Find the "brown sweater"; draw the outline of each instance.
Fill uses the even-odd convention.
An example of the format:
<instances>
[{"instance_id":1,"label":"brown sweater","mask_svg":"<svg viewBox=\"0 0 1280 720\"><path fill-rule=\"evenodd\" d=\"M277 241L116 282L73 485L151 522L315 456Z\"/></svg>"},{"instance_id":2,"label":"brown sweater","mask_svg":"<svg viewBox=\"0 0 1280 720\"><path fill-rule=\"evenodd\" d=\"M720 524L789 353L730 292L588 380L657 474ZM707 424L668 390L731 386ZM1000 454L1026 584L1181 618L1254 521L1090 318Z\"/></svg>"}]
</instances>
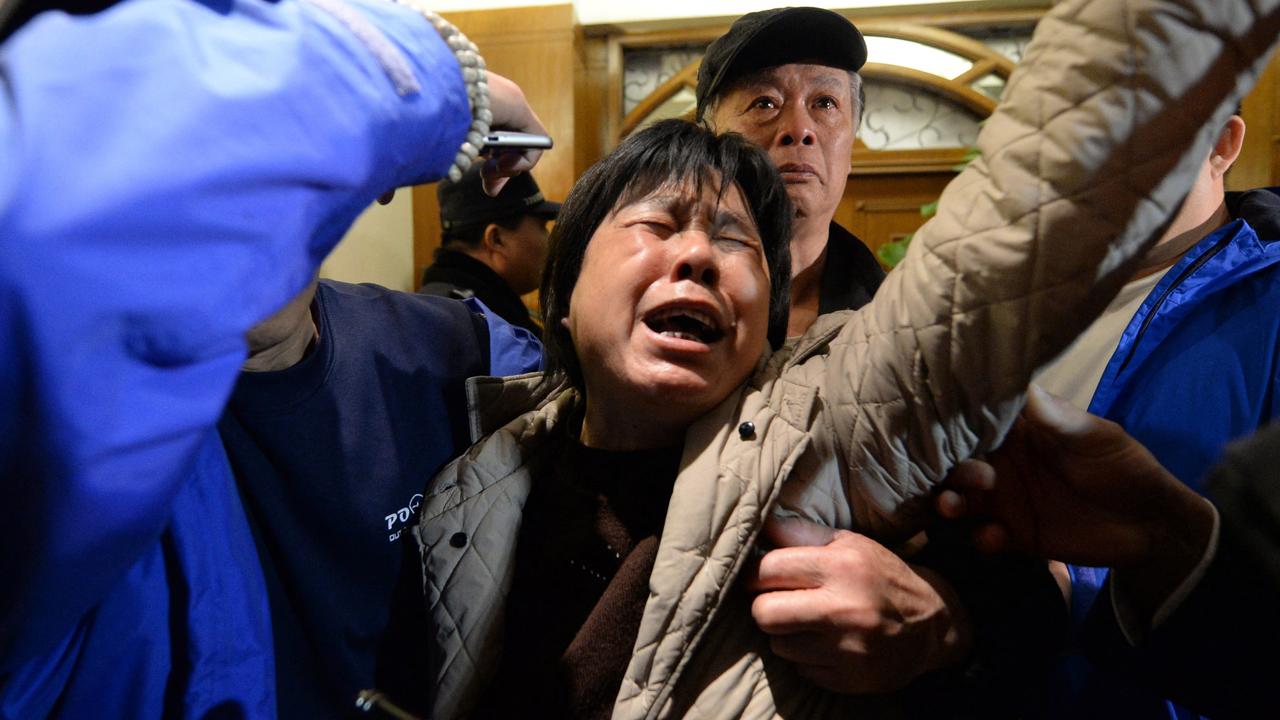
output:
<instances>
[{"instance_id":1,"label":"brown sweater","mask_svg":"<svg viewBox=\"0 0 1280 720\"><path fill-rule=\"evenodd\" d=\"M478 717L541 717L608 718L628 663L648 595L648 583L680 458L680 447L636 452L602 451L569 441L539 474L524 511L517 553L516 575L508 601L503 658L497 677Z\"/></svg>"}]
</instances>

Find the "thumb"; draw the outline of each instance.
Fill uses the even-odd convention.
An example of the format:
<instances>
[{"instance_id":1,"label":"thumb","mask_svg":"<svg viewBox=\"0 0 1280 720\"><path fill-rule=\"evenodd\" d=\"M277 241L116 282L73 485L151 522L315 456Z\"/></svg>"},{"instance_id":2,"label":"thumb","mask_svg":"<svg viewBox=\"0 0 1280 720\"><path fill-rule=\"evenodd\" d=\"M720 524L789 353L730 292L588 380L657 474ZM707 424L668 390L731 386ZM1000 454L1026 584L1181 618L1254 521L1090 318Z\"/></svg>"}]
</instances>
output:
<instances>
[{"instance_id":1,"label":"thumb","mask_svg":"<svg viewBox=\"0 0 1280 720\"><path fill-rule=\"evenodd\" d=\"M485 162L480 171L483 192L490 197L497 197L509 179L509 175L505 175L500 172L497 161L493 158L489 158Z\"/></svg>"},{"instance_id":2,"label":"thumb","mask_svg":"<svg viewBox=\"0 0 1280 720\"><path fill-rule=\"evenodd\" d=\"M1023 417L1035 426L1067 440L1084 438L1096 429L1096 417L1076 407L1066 400L1050 393L1037 385L1033 384L1029 388L1026 405L1023 411Z\"/></svg>"},{"instance_id":3,"label":"thumb","mask_svg":"<svg viewBox=\"0 0 1280 720\"><path fill-rule=\"evenodd\" d=\"M762 529L764 535L775 548L806 546L821 546L829 544L835 537L835 529L798 517L783 517L774 515L767 519Z\"/></svg>"}]
</instances>

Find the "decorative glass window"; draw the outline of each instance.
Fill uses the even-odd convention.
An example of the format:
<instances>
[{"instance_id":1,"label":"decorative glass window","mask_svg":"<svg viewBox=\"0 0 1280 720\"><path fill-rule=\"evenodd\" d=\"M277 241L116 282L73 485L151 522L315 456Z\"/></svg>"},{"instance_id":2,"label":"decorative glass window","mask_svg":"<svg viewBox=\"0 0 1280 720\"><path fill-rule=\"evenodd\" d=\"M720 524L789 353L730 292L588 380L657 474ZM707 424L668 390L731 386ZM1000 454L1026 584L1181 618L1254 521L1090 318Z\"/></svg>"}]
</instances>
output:
<instances>
[{"instance_id":1,"label":"decorative glass window","mask_svg":"<svg viewBox=\"0 0 1280 720\"><path fill-rule=\"evenodd\" d=\"M869 21L858 23L867 41L869 62L862 71L868 100L858 138L868 150L883 151L970 147L975 142L979 122L993 110L1015 61L1020 59L1034 26L1029 23L1010 26L964 28L963 33L910 23ZM687 115L695 108L696 69L707 42L686 42L659 46L648 45L622 48L621 120L616 125L619 139L656 120Z\"/></svg>"},{"instance_id":2,"label":"decorative glass window","mask_svg":"<svg viewBox=\"0 0 1280 720\"><path fill-rule=\"evenodd\" d=\"M705 49L703 44L690 45L636 48L627 49L624 54L623 95L623 116L630 113L653 92L692 63L699 61ZM679 112L664 117L679 116Z\"/></svg>"},{"instance_id":3,"label":"decorative glass window","mask_svg":"<svg viewBox=\"0 0 1280 720\"><path fill-rule=\"evenodd\" d=\"M866 105L858 137L868 149L881 151L969 147L975 143L979 127L979 118L972 110L929 90L901 83L889 81L868 80L865 84Z\"/></svg>"}]
</instances>

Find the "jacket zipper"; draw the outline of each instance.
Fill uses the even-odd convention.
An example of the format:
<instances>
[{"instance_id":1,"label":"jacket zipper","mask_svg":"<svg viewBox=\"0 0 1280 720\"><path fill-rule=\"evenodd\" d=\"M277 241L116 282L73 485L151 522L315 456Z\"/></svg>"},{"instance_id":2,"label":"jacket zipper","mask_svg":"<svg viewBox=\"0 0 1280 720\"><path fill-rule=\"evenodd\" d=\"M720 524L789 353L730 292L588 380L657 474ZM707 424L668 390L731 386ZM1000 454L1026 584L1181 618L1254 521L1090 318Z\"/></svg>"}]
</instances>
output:
<instances>
[{"instance_id":1,"label":"jacket zipper","mask_svg":"<svg viewBox=\"0 0 1280 720\"><path fill-rule=\"evenodd\" d=\"M1173 291L1179 287L1192 275L1211 259L1224 249L1234 238L1229 234L1207 251L1183 271L1176 281L1166 288L1143 321L1136 336L1131 344L1128 352L1118 371L1117 376L1124 371L1134 356L1142 338L1151 322L1158 313L1163 304Z\"/></svg>"}]
</instances>

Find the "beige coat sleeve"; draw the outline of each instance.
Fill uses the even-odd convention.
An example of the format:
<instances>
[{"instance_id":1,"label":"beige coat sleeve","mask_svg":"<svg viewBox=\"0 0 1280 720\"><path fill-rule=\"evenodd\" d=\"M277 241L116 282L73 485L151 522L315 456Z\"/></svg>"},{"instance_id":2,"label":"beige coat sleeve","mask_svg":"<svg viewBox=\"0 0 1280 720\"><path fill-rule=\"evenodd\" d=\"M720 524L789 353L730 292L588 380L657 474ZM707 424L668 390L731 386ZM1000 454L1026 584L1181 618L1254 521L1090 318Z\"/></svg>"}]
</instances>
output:
<instances>
[{"instance_id":1,"label":"beige coat sleeve","mask_svg":"<svg viewBox=\"0 0 1280 720\"><path fill-rule=\"evenodd\" d=\"M826 407L835 420L837 448L850 466L849 487L858 526L885 534L911 529L930 491L956 462L998 444L1022 406L1024 392L1034 371L1055 357L1103 309L1131 271L1133 262L1176 212L1223 121L1256 79L1280 27L1280 0L1062 0L1042 20L997 109L978 136L981 157L946 187L936 217L918 232L902 265L889 275L873 302L850 318L833 341L823 380Z\"/></svg>"}]
</instances>

